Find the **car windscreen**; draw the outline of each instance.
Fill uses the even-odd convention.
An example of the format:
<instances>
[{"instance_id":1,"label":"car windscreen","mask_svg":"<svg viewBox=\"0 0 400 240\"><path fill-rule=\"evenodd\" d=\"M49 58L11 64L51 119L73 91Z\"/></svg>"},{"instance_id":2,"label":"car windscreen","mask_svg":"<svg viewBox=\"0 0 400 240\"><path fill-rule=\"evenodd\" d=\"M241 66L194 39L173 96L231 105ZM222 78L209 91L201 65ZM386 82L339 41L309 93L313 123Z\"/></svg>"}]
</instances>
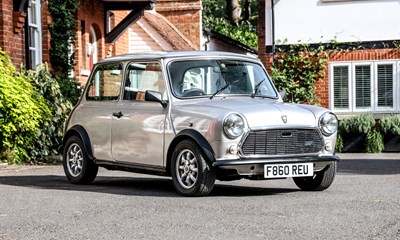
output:
<instances>
[{"instance_id":1,"label":"car windscreen","mask_svg":"<svg viewBox=\"0 0 400 240\"><path fill-rule=\"evenodd\" d=\"M169 64L169 70L170 78L173 94L177 97L181 98L190 97L212 97L218 94L231 95L242 95L257 96L271 98L277 98L278 96L275 89L262 66L256 63L238 60L218 60L212 59L210 60L196 60L174 61Z\"/></svg>"}]
</instances>

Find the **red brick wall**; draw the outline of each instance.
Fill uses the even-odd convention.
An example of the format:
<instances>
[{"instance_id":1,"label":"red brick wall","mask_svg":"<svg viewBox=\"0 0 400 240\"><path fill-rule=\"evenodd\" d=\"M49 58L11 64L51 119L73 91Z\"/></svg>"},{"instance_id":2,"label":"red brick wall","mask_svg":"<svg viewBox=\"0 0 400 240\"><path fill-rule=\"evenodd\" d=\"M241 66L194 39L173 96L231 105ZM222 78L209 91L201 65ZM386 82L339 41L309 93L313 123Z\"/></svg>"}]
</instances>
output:
<instances>
[{"instance_id":1,"label":"red brick wall","mask_svg":"<svg viewBox=\"0 0 400 240\"><path fill-rule=\"evenodd\" d=\"M352 61L372 61L392 59L400 59L400 50L396 49L369 49L367 50L341 51L335 52L329 57L329 62ZM326 67L327 69L325 73L325 78L318 81L316 85L317 92L317 96L321 99L321 105L324 107L329 108L329 69L327 63Z\"/></svg>"},{"instance_id":2,"label":"red brick wall","mask_svg":"<svg viewBox=\"0 0 400 240\"><path fill-rule=\"evenodd\" d=\"M117 40L115 43L113 51L113 55L117 55L124 54L128 53L129 49L129 30L127 29ZM112 27L114 27L117 25L129 14L128 11L124 10L125 11L113 11L114 15L115 23Z\"/></svg>"},{"instance_id":3,"label":"red brick wall","mask_svg":"<svg viewBox=\"0 0 400 240\"><path fill-rule=\"evenodd\" d=\"M50 59L49 50L51 45L50 44L51 35L48 27L49 25L52 21L52 19L48 10L48 3L47 1L43 1L41 2L42 6L42 59L43 63L48 63L49 68L51 69Z\"/></svg>"},{"instance_id":4,"label":"red brick wall","mask_svg":"<svg viewBox=\"0 0 400 240\"><path fill-rule=\"evenodd\" d=\"M20 21L17 27L17 24L15 29L14 26L13 0L0 0L0 46L10 57L15 66L19 69L21 63L25 63L25 32L23 26ZM17 22L19 18L15 15Z\"/></svg>"},{"instance_id":5,"label":"red brick wall","mask_svg":"<svg viewBox=\"0 0 400 240\"><path fill-rule=\"evenodd\" d=\"M259 13L258 14L258 24L257 28L258 38L258 55L260 59L269 72L270 72L270 56L267 55L266 50L266 43L265 38L266 40L265 31L265 0L259 0L258 9Z\"/></svg>"},{"instance_id":6,"label":"red brick wall","mask_svg":"<svg viewBox=\"0 0 400 240\"><path fill-rule=\"evenodd\" d=\"M90 30L92 26L95 29L97 41L97 46L98 60L105 58L108 51L108 49L105 44L104 35L105 34L104 27L104 5L102 1L98 0L88 0L86 1L80 1L79 9L77 14L78 26L77 37L75 49L75 66L74 71L76 79L83 85L86 83L88 76L82 75L82 70L90 70L90 64L89 57L87 53L87 43L90 43Z\"/></svg>"},{"instance_id":7,"label":"red brick wall","mask_svg":"<svg viewBox=\"0 0 400 240\"><path fill-rule=\"evenodd\" d=\"M201 0L158 0L154 7L156 11L165 17L188 39L200 50L201 44L201 12L202 6Z\"/></svg>"}]
</instances>

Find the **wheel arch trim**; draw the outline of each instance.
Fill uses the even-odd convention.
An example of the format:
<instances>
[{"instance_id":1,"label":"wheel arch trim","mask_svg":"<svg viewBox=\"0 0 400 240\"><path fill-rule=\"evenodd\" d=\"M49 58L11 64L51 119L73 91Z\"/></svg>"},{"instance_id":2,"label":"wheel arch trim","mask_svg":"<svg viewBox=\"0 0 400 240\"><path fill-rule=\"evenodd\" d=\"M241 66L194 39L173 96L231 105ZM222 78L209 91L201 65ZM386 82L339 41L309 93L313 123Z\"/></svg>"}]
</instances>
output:
<instances>
[{"instance_id":1,"label":"wheel arch trim","mask_svg":"<svg viewBox=\"0 0 400 240\"><path fill-rule=\"evenodd\" d=\"M82 141L85 149L88 156L91 160L94 160L94 158L90 140L89 136L86 130L80 125L76 125L72 127L64 134L63 141L63 145L64 147L69 137L74 136L74 135L79 137Z\"/></svg>"},{"instance_id":2,"label":"wheel arch trim","mask_svg":"<svg viewBox=\"0 0 400 240\"><path fill-rule=\"evenodd\" d=\"M211 146L207 140L206 140L202 134L195 130L191 129L186 129L179 132L172 141L168 149L167 154L167 164L166 168L169 173L170 169L171 160L173 152L178 143L186 139L189 139L194 141L200 148L201 153L205 156L205 160L211 164L216 161L215 156L215 154Z\"/></svg>"}]
</instances>

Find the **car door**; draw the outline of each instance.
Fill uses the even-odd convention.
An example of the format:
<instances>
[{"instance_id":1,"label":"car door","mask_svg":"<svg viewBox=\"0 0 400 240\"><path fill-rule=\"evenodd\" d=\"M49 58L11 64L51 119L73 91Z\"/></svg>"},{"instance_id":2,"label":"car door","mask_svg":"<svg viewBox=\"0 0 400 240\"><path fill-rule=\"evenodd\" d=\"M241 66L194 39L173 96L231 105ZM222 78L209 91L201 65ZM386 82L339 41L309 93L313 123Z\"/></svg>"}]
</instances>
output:
<instances>
[{"instance_id":1,"label":"car door","mask_svg":"<svg viewBox=\"0 0 400 240\"><path fill-rule=\"evenodd\" d=\"M83 126L88 134L91 144L94 156L96 159L109 161L113 160L111 153L111 124L113 111L118 104L121 83L123 79L122 75L122 64L118 63L106 63L97 66L89 80L84 97L78 106L73 116L79 125Z\"/></svg>"},{"instance_id":2,"label":"car door","mask_svg":"<svg viewBox=\"0 0 400 240\"><path fill-rule=\"evenodd\" d=\"M163 167L164 151L164 134L166 121L167 109L157 102L145 101L144 96L146 91L150 90L160 92L166 98L165 83L159 62L132 62L127 67L125 80L123 97L114 112L114 116L112 120L112 154L115 161L143 165Z\"/></svg>"}]
</instances>

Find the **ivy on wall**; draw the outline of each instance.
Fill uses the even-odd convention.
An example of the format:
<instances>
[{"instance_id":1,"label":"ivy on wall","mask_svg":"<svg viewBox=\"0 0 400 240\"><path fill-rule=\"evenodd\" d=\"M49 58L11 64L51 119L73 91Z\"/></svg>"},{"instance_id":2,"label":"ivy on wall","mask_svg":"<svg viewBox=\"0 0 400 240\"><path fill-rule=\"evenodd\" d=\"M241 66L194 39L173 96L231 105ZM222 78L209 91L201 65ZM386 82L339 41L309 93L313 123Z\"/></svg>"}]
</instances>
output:
<instances>
[{"instance_id":1,"label":"ivy on wall","mask_svg":"<svg viewBox=\"0 0 400 240\"><path fill-rule=\"evenodd\" d=\"M74 79L69 77L69 73L74 70L75 60L74 52L72 51L72 47L76 39L77 26L78 22L76 18L76 14L79 4L78 0L50 0L48 3L49 12L52 18L52 22L49 26L49 30L51 35L50 46L51 44L50 53L50 62L54 72L55 77L59 84L63 95L74 104L75 104L79 97L81 92L80 86Z\"/></svg>"},{"instance_id":2,"label":"ivy on wall","mask_svg":"<svg viewBox=\"0 0 400 240\"><path fill-rule=\"evenodd\" d=\"M58 73L68 74L69 71L73 69L74 63L74 55L70 50L72 45L76 39L77 23L77 19L75 18L76 12L78 9L78 0L50 0L48 4L49 11L51 15L53 22L49 25L49 29L51 34L51 38L50 42L51 46L50 53L50 61L55 72Z\"/></svg>"},{"instance_id":3,"label":"ivy on wall","mask_svg":"<svg viewBox=\"0 0 400 240\"><path fill-rule=\"evenodd\" d=\"M323 79L325 76L326 65L329 57L329 52L322 44L316 47L312 47L308 44L291 44L288 49L279 49L271 68L273 81L279 90L285 90L287 94L287 100L291 102L300 103L318 104L319 100L316 94L315 84L319 79Z\"/></svg>"}]
</instances>

